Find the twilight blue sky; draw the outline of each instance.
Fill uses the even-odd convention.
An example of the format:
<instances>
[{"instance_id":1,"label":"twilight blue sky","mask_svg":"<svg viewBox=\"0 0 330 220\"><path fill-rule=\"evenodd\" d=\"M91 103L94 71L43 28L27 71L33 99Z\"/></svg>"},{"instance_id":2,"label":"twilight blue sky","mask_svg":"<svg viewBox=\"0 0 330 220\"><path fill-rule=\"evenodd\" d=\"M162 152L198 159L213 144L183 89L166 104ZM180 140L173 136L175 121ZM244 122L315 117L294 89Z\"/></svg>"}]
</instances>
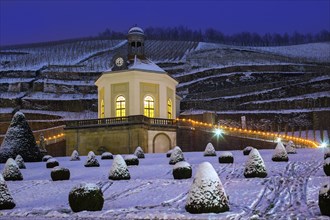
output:
<instances>
[{"instance_id":1,"label":"twilight blue sky","mask_svg":"<svg viewBox=\"0 0 330 220\"><path fill-rule=\"evenodd\" d=\"M85 0L0 0L0 45L5 45L38 42L72 38L94 36L108 28L117 31L126 31L136 23L143 28L151 26L158 27L172 27L181 25L193 29L205 29L211 27L228 34L244 31L256 32L262 34L267 32L290 33L297 31L303 33L315 33L323 29L330 31L330 0L258 0L204 1L200 0L188 1L156 1L125 1Z\"/></svg>"}]
</instances>

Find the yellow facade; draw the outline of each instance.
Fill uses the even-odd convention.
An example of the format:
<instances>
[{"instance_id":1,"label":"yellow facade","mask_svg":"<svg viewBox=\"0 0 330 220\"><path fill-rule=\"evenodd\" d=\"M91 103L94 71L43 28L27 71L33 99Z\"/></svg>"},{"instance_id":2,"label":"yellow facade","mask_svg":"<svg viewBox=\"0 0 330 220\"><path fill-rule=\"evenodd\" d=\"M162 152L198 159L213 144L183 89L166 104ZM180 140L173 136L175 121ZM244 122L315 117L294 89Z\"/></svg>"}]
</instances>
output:
<instances>
[{"instance_id":1,"label":"yellow facade","mask_svg":"<svg viewBox=\"0 0 330 220\"><path fill-rule=\"evenodd\" d=\"M149 117L162 118L169 118L173 119L176 118L176 86L178 82L165 73L161 72L156 72L144 70L122 70L124 71L107 72L103 73L101 77L95 82L98 88L98 117L102 119L103 115L105 118L122 116L137 115L145 115ZM104 104L104 115L103 113L102 104ZM171 109L169 109L169 101L171 104Z\"/></svg>"}]
</instances>

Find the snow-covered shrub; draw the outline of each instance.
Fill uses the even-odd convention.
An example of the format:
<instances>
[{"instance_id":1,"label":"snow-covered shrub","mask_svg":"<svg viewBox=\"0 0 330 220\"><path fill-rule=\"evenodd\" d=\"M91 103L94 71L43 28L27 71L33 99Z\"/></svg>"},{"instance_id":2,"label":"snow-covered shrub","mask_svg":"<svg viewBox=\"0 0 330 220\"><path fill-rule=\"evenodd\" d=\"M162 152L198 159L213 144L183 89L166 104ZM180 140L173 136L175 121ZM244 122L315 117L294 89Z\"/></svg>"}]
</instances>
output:
<instances>
[{"instance_id":1,"label":"snow-covered shrub","mask_svg":"<svg viewBox=\"0 0 330 220\"><path fill-rule=\"evenodd\" d=\"M102 152L101 159L102 160L114 159L113 158L113 157L112 153L108 152L104 152L103 154Z\"/></svg>"},{"instance_id":2,"label":"snow-covered shrub","mask_svg":"<svg viewBox=\"0 0 330 220\"><path fill-rule=\"evenodd\" d=\"M193 182L188 194L185 207L186 211L193 213L212 213L210 212L217 213L224 212L229 210L229 204L227 196L223 187L221 181L213 167L209 162L204 162L199 165Z\"/></svg>"},{"instance_id":3,"label":"snow-covered shrub","mask_svg":"<svg viewBox=\"0 0 330 220\"><path fill-rule=\"evenodd\" d=\"M174 179L186 179L191 178L192 174L192 169L190 164L184 161L181 161L177 163L173 166L173 170L172 172Z\"/></svg>"},{"instance_id":4,"label":"snow-covered shrub","mask_svg":"<svg viewBox=\"0 0 330 220\"><path fill-rule=\"evenodd\" d=\"M329 157L324 160L323 169L326 175L329 176L330 176L330 157Z\"/></svg>"},{"instance_id":5,"label":"snow-covered shrub","mask_svg":"<svg viewBox=\"0 0 330 220\"><path fill-rule=\"evenodd\" d=\"M87 211L101 211L103 207L104 201L103 194L100 188L96 184L92 183L84 183L76 186L72 188L69 194L69 204L73 212L78 212L86 210Z\"/></svg>"},{"instance_id":6,"label":"snow-covered shrub","mask_svg":"<svg viewBox=\"0 0 330 220\"><path fill-rule=\"evenodd\" d=\"M69 169L62 167L57 166L55 167L51 170L51 177L53 181L64 180L69 180L70 178L70 173Z\"/></svg>"},{"instance_id":7,"label":"snow-covered shrub","mask_svg":"<svg viewBox=\"0 0 330 220\"><path fill-rule=\"evenodd\" d=\"M328 158L329 156L330 158L330 148L328 147L326 147L324 151L324 159Z\"/></svg>"},{"instance_id":8,"label":"snow-covered shrub","mask_svg":"<svg viewBox=\"0 0 330 220\"><path fill-rule=\"evenodd\" d=\"M167 150L166 157L168 157L169 159L169 156L170 158L173 151L173 149L172 149L168 151Z\"/></svg>"},{"instance_id":9,"label":"snow-covered shrub","mask_svg":"<svg viewBox=\"0 0 330 220\"><path fill-rule=\"evenodd\" d=\"M221 152L219 157L218 159L219 163L232 163L234 162L234 158L232 153L228 151L225 151Z\"/></svg>"},{"instance_id":10,"label":"snow-covered shrub","mask_svg":"<svg viewBox=\"0 0 330 220\"><path fill-rule=\"evenodd\" d=\"M258 150L254 148L251 151L249 154L248 159L245 165L244 175L246 178L250 178L259 177L263 178L267 176L267 173L265 165L263 160Z\"/></svg>"},{"instance_id":11,"label":"snow-covered shrub","mask_svg":"<svg viewBox=\"0 0 330 220\"><path fill-rule=\"evenodd\" d=\"M3 173L3 178L6 180L12 180L14 181L19 180L23 180L23 176L17 164L14 159L10 158L9 158L6 163L4 167Z\"/></svg>"},{"instance_id":12,"label":"snow-covered shrub","mask_svg":"<svg viewBox=\"0 0 330 220\"><path fill-rule=\"evenodd\" d=\"M42 162L47 162L48 158L49 159L53 157L50 155L45 155L44 157L43 155Z\"/></svg>"},{"instance_id":13,"label":"snow-covered shrub","mask_svg":"<svg viewBox=\"0 0 330 220\"><path fill-rule=\"evenodd\" d=\"M139 165L139 161L137 156L135 155L126 155L124 160L125 160L126 165L128 166L135 165Z\"/></svg>"},{"instance_id":14,"label":"snow-covered shrub","mask_svg":"<svg viewBox=\"0 0 330 220\"><path fill-rule=\"evenodd\" d=\"M173 152L171 154L169 164L171 164L172 165L177 163L178 162L186 160L184 158L184 157L183 153L180 147L176 146L173 150Z\"/></svg>"},{"instance_id":15,"label":"snow-covered shrub","mask_svg":"<svg viewBox=\"0 0 330 220\"><path fill-rule=\"evenodd\" d=\"M253 148L254 147L248 146L244 148L243 151L243 155L249 155L249 154Z\"/></svg>"},{"instance_id":16,"label":"snow-covered shrub","mask_svg":"<svg viewBox=\"0 0 330 220\"><path fill-rule=\"evenodd\" d=\"M277 144L272 157L272 161L281 162L283 161L286 162L289 160L287 153L283 144L281 143L283 142L280 142Z\"/></svg>"},{"instance_id":17,"label":"snow-covered shrub","mask_svg":"<svg viewBox=\"0 0 330 220\"><path fill-rule=\"evenodd\" d=\"M135 151L134 154L135 155L139 158L145 158L144 152L140 146L138 146Z\"/></svg>"},{"instance_id":18,"label":"snow-covered shrub","mask_svg":"<svg viewBox=\"0 0 330 220\"><path fill-rule=\"evenodd\" d=\"M87 156L87 158L84 165L86 167L98 167L100 166L98 160L97 160L95 155L93 151L90 151Z\"/></svg>"},{"instance_id":19,"label":"snow-covered shrub","mask_svg":"<svg viewBox=\"0 0 330 220\"><path fill-rule=\"evenodd\" d=\"M7 209L13 209L16 205L9 191L6 183L1 173L0 176L0 210Z\"/></svg>"},{"instance_id":20,"label":"snow-covered shrub","mask_svg":"<svg viewBox=\"0 0 330 220\"><path fill-rule=\"evenodd\" d=\"M126 164L122 156L120 155L116 155L113 161L112 166L110 170L109 177L109 179L116 180L126 180L130 179L130 174Z\"/></svg>"},{"instance_id":21,"label":"snow-covered shrub","mask_svg":"<svg viewBox=\"0 0 330 220\"><path fill-rule=\"evenodd\" d=\"M296 154L297 152L295 147L295 143L294 145L293 141L289 141L286 146L285 148L287 153L290 154Z\"/></svg>"},{"instance_id":22,"label":"snow-covered shrub","mask_svg":"<svg viewBox=\"0 0 330 220\"><path fill-rule=\"evenodd\" d=\"M204 151L204 156L216 156L216 152L214 146L213 147L212 143L208 143Z\"/></svg>"},{"instance_id":23,"label":"snow-covered shrub","mask_svg":"<svg viewBox=\"0 0 330 220\"><path fill-rule=\"evenodd\" d=\"M59 162L54 158L51 158L47 160L46 164L46 168L55 168L53 167L59 166Z\"/></svg>"},{"instance_id":24,"label":"snow-covered shrub","mask_svg":"<svg viewBox=\"0 0 330 220\"><path fill-rule=\"evenodd\" d=\"M80 161L80 159L79 154L77 150L74 150L71 155L70 160L73 161Z\"/></svg>"},{"instance_id":25,"label":"snow-covered shrub","mask_svg":"<svg viewBox=\"0 0 330 220\"><path fill-rule=\"evenodd\" d=\"M34 136L25 118L25 115L19 111L15 113L15 114L7 131L3 141L0 148L0 163L6 162L8 158L15 158L18 154L21 155L26 162L36 162L41 161L42 155L39 148L36 143Z\"/></svg>"},{"instance_id":26,"label":"snow-covered shrub","mask_svg":"<svg viewBox=\"0 0 330 220\"><path fill-rule=\"evenodd\" d=\"M20 169L26 169L26 168L23 158L19 155L17 155L15 159L15 161Z\"/></svg>"},{"instance_id":27,"label":"snow-covered shrub","mask_svg":"<svg viewBox=\"0 0 330 220\"><path fill-rule=\"evenodd\" d=\"M320 188L319 195L319 197L318 204L322 215L330 216L330 184L329 182L325 184Z\"/></svg>"}]
</instances>

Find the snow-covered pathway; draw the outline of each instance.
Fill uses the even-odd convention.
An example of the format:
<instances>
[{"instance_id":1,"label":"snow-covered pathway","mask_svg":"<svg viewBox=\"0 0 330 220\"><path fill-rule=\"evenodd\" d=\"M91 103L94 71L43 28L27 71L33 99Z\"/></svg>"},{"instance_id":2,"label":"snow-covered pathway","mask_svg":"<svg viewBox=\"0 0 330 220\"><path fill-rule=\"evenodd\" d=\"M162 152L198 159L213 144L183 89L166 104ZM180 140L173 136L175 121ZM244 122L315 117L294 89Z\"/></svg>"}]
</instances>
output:
<instances>
[{"instance_id":1,"label":"snow-covered pathway","mask_svg":"<svg viewBox=\"0 0 330 220\"><path fill-rule=\"evenodd\" d=\"M194 178L183 180L174 180L172 174L172 165L168 165L169 159L163 154L146 154L146 159L140 159L140 166L130 166L131 180L114 181L108 180L108 174L113 160L100 160L100 156L96 156L100 163L100 167L84 167L85 157L80 161L69 161L69 157L63 157L57 158L61 166L69 168L71 173L70 181L61 181L53 182L50 177L50 169L46 169L46 164L42 162L38 163L26 163L27 169L22 171L24 177L24 181L7 181L8 187L16 203L16 207L11 210L0 210L0 218L7 219L21 218L26 219L65 218L74 219L81 218L90 219L94 218L103 219L198 219L248 219L252 216L269 219L280 219L295 218L308 219L312 218L323 219L329 219L324 216L320 216L318 205L318 190L323 183L330 182L330 177L325 176L322 168L323 162L323 149L298 149L298 154L289 154L289 162L273 162L271 159L273 150L259 150L265 162L268 173L267 178L258 178L246 179L243 174L244 166L247 156L243 156L242 151L232 151L234 158L234 164L218 164L218 157L203 157L203 152L188 152L184 153L186 159L192 166L194 176L198 165L202 162L207 161L213 165L220 178L229 197L230 211L218 214L189 214L184 208L187 194ZM81 182L90 182L98 184L102 189L105 201L102 211L92 212L83 212L75 213L71 211L68 202L68 195L71 188ZM0 164L0 169L3 169L4 164Z\"/></svg>"}]
</instances>

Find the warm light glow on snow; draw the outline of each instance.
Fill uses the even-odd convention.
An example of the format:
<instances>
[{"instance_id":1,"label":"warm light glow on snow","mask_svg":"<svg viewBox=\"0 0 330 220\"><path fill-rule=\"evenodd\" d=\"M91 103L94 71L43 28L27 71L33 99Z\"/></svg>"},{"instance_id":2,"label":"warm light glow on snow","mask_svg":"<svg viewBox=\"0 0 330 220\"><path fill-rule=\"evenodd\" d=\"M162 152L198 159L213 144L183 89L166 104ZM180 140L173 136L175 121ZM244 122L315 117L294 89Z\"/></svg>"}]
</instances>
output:
<instances>
[{"instance_id":1,"label":"warm light glow on snow","mask_svg":"<svg viewBox=\"0 0 330 220\"><path fill-rule=\"evenodd\" d=\"M249 137L254 138L258 138L268 140L272 140L277 142L282 141L294 141L298 143L296 144L299 144L310 147L315 148L323 146L328 146L321 143L321 144L317 142L307 139L286 135L281 135L281 134L262 131L245 129L238 128L225 126L221 126L209 124L190 119L183 119L177 118L176 121L180 121L186 123L190 123L192 127L190 128L195 131L195 127L202 127L215 128L214 132L217 137L225 132L229 134L239 136Z\"/></svg>"}]
</instances>

